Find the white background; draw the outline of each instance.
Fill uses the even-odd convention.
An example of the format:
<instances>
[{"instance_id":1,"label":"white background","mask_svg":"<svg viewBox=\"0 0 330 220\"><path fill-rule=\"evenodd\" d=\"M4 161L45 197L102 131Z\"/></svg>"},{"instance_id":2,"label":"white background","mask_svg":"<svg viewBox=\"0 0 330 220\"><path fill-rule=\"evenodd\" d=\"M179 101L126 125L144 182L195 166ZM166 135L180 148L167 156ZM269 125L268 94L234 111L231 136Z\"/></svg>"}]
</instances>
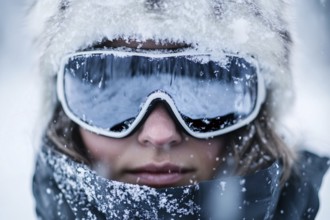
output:
<instances>
[{"instance_id":1,"label":"white background","mask_svg":"<svg viewBox=\"0 0 330 220\"><path fill-rule=\"evenodd\" d=\"M22 28L21 13L18 9L22 0L0 0L0 178L0 220L19 219L31 220L36 219L34 212L34 203L31 190L31 186L35 152L37 151L36 122L40 101L40 84L36 72L33 68L33 50L29 47L30 40ZM297 92L297 103L286 119L288 126L294 130L293 136L303 137L310 149L316 153L330 156L330 143L328 134L330 119L330 42L330 7L329 0L318 1L314 0L298 0L297 14L299 18L296 23L297 33L300 38L299 43L295 49L294 68L295 85ZM316 220L328 220L330 214L330 187L330 172L328 172L320 192L321 208Z\"/></svg>"}]
</instances>

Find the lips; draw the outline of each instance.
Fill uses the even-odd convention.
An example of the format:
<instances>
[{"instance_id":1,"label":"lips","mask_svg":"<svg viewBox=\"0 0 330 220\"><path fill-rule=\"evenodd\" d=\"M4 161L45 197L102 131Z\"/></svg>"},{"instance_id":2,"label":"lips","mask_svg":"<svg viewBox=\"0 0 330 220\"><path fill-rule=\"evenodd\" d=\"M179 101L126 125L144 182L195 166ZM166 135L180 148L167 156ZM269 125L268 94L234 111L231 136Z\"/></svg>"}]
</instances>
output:
<instances>
[{"instance_id":1,"label":"lips","mask_svg":"<svg viewBox=\"0 0 330 220\"><path fill-rule=\"evenodd\" d=\"M168 163L166 164L150 164L132 169L126 172L130 177L130 179L135 179L135 183L137 183L141 185L145 185L157 188L172 186L176 186L184 184L189 184L184 182L188 177L195 170L188 168L183 168L179 166Z\"/></svg>"}]
</instances>

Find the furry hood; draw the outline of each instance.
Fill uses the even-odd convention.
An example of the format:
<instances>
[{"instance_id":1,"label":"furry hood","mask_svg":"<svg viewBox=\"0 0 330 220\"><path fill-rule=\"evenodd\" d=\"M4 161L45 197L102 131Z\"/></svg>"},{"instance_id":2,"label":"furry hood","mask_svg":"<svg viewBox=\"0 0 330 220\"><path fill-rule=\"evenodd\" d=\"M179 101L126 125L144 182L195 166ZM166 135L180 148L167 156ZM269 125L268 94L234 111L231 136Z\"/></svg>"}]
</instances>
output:
<instances>
[{"instance_id":1,"label":"furry hood","mask_svg":"<svg viewBox=\"0 0 330 220\"><path fill-rule=\"evenodd\" d=\"M106 39L111 40L120 38L142 41L149 39L157 41L184 42L191 45L196 50L203 52L207 51L220 56L223 51L254 57L258 60L261 70L264 74L266 83L272 92L271 96L272 108L279 102L281 106L285 100L289 100L291 95L291 74L288 60L290 43L289 24L290 0L267 1L263 0L231 0L227 1L215 0L201 0L197 1L185 0L91 0L36 0L30 14L30 22L40 53L40 72L47 78L55 76L58 70L61 57L66 54L87 48Z\"/></svg>"}]
</instances>

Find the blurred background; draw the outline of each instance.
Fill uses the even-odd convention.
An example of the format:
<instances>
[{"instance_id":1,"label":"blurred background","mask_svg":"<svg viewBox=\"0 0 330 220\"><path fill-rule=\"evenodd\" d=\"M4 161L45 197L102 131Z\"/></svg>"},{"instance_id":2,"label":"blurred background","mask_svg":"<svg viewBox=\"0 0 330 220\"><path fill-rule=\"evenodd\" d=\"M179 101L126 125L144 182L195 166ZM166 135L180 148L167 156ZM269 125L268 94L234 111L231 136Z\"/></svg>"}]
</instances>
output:
<instances>
[{"instance_id":1,"label":"blurred background","mask_svg":"<svg viewBox=\"0 0 330 220\"><path fill-rule=\"evenodd\" d=\"M39 104L39 95L36 71L33 71L33 58L34 53L31 47L31 42L25 29L25 23L24 16L27 0L0 0L0 119L1 123L0 128L0 207L0 219L6 220L13 219L21 219L32 220L36 219L34 211L34 204L31 189L31 183L34 160L34 154L37 147L34 143L35 139L34 132L35 123Z\"/></svg>"},{"instance_id":2,"label":"blurred background","mask_svg":"<svg viewBox=\"0 0 330 220\"><path fill-rule=\"evenodd\" d=\"M295 131L295 135L305 143L305 147L318 154L330 156L330 137L329 133L330 115L330 0L296 0L297 10L296 12L297 18L295 26L298 38L294 52L293 69L296 93L297 97L293 111L288 116L286 121L291 130ZM330 213L330 172L329 170L325 177L319 194L320 198L320 210L316 218L318 220L325 220L329 219Z\"/></svg>"},{"instance_id":3,"label":"blurred background","mask_svg":"<svg viewBox=\"0 0 330 220\"><path fill-rule=\"evenodd\" d=\"M25 21L24 16L29 5L34 0L0 0L0 123L0 174L1 178L0 187L0 219L20 219L31 220L36 219L34 212L34 203L31 190L31 185L35 153L38 147L38 137L36 137L36 122L40 101L39 80L36 73L35 60L35 52L31 44L31 38L25 28ZM296 12L297 18L294 25L298 39L294 52L293 68L297 99L294 107L285 119L285 123L294 131L292 135L303 139L309 149L319 154L330 155L329 125L330 120L330 0L297 0ZM330 215L330 187L330 170L325 178L320 194L321 207L316 220L328 220Z\"/></svg>"}]
</instances>

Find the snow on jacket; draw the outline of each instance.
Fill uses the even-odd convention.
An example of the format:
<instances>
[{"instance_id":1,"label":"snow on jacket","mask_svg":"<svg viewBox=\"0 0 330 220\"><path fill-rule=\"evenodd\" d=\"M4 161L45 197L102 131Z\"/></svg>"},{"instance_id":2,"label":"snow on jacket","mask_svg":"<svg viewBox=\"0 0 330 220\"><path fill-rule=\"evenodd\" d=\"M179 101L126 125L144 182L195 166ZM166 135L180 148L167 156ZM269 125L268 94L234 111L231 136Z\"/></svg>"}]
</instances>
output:
<instances>
[{"instance_id":1,"label":"snow on jacket","mask_svg":"<svg viewBox=\"0 0 330 220\"><path fill-rule=\"evenodd\" d=\"M292 175L281 190L279 184L281 173L281 165L277 161L267 168L251 175L226 177L204 182L194 185L171 188L156 189L144 186L122 183L106 179L97 174L87 166L76 162L56 150L53 143L45 136L43 146L38 156L33 182L33 191L36 202L36 211L39 218L47 220L64 219L176 219L270 219L293 220L314 219L319 207L318 193L322 179L329 166L328 158L322 158L308 152L302 152L298 163L299 175Z\"/></svg>"}]
</instances>

